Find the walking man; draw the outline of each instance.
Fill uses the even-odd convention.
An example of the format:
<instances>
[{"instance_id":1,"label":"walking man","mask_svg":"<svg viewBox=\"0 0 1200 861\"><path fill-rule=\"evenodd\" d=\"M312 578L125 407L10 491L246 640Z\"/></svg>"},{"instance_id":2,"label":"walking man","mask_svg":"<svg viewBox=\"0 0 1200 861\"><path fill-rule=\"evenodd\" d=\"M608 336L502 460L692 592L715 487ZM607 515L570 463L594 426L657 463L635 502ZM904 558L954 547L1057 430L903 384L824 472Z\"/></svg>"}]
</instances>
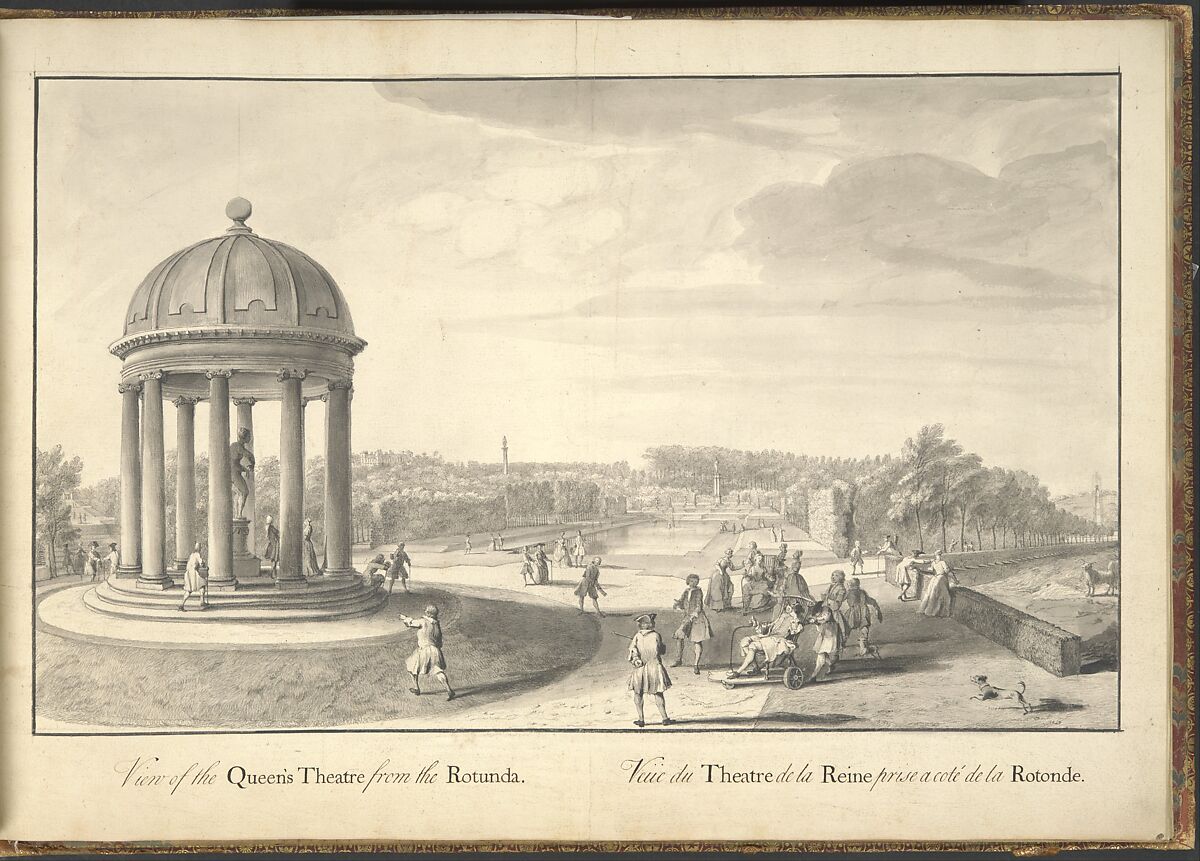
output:
<instances>
[{"instance_id":1,"label":"walking man","mask_svg":"<svg viewBox=\"0 0 1200 861\"><path fill-rule=\"evenodd\" d=\"M445 672L446 664L442 649L442 632L438 618L438 608L432 604L425 608L423 617L416 620L401 613L400 618L405 627L417 629L417 647L406 661L406 667L413 680L413 687L409 690L416 695L421 695L419 678L423 675L434 675L445 688L447 693L447 701L454 700L455 694Z\"/></svg>"},{"instance_id":2,"label":"walking man","mask_svg":"<svg viewBox=\"0 0 1200 861\"><path fill-rule=\"evenodd\" d=\"M586 544L581 530L577 530L574 548L575 562L575 567L584 567L586 554Z\"/></svg>"},{"instance_id":3,"label":"walking man","mask_svg":"<svg viewBox=\"0 0 1200 861\"><path fill-rule=\"evenodd\" d=\"M472 551L471 535L469 533L465 535L465 555L470 555Z\"/></svg>"},{"instance_id":4,"label":"walking man","mask_svg":"<svg viewBox=\"0 0 1200 861\"><path fill-rule=\"evenodd\" d=\"M664 726L669 726L672 722L667 713L664 694L671 686L672 682L661 659L667 648L661 636L654 628L656 614L650 613L637 617L639 629L632 639L627 657L633 668L628 681L628 689L632 691L637 717L634 722L637 727L644 727L644 695L649 692L654 698Z\"/></svg>"},{"instance_id":5,"label":"walking man","mask_svg":"<svg viewBox=\"0 0 1200 861\"><path fill-rule=\"evenodd\" d=\"M863 552L861 548L860 541L856 540L849 554L849 560L852 566L851 577L864 574L864 561Z\"/></svg>"},{"instance_id":6,"label":"walking man","mask_svg":"<svg viewBox=\"0 0 1200 861\"><path fill-rule=\"evenodd\" d=\"M579 613L585 613L584 606L584 598L589 596L599 617L605 617L598 604L598 594L607 597L607 593L598 583L600 571L601 557L594 557L591 563L587 565L574 593L578 598Z\"/></svg>"},{"instance_id":7,"label":"walking man","mask_svg":"<svg viewBox=\"0 0 1200 861\"><path fill-rule=\"evenodd\" d=\"M869 640L870 629L872 624L872 608L875 614L877 622L882 622L882 611L877 601L861 588L859 578L852 577L847 588L845 603L845 611L849 631L859 630L858 649L857 653L860 658L870 654L879 657L878 648L872 645Z\"/></svg>"},{"instance_id":8,"label":"walking man","mask_svg":"<svg viewBox=\"0 0 1200 861\"><path fill-rule=\"evenodd\" d=\"M183 587L184 591L183 598L178 608L181 612L185 611L186 600L198 591L200 598L200 609L206 609L209 605L207 600L208 584L203 560L200 550L200 544L196 542L186 564Z\"/></svg>"},{"instance_id":9,"label":"walking man","mask_svg":"<svg viewBox=\"0 0 1200 861\"><path fill-rule=\"evenodd\" d=\"M401 580L405 593L410 591L407 584L411 571L411 559L405 551L405 542L400 542L396 548L385 576L389 596L397 579Z\"/></svg>"}]
</instances>

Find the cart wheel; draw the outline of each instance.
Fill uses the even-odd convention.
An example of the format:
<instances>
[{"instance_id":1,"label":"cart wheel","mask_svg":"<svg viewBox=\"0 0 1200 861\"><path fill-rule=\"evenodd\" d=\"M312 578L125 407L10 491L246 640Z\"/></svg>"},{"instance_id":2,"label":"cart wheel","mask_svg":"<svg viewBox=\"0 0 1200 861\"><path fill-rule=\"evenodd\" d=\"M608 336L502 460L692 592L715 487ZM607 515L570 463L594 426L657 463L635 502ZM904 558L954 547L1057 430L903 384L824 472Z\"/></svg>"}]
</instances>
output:
<instances>
[{"instance_id":1,"label":"cart wheel","mask_svg":"<svg viewBox=\"0 0 1200 861\"><path fill-rule=\"evenodd\" d=\"M793 666L785 669L783 676L783 682L786 687L791 690L798 690L805 684L805 677L803 671L798 667Z\"/></svg>"}]
</instances>

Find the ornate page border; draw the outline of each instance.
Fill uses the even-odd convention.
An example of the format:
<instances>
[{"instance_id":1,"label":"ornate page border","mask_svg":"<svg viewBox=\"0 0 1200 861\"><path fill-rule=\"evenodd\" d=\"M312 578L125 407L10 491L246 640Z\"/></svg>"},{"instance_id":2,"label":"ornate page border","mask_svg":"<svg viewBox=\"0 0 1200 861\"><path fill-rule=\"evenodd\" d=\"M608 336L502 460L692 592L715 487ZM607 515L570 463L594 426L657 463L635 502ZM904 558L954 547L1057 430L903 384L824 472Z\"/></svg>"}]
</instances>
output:
<instances>
[{"instance_id":1,"label":"ornate page border","mask_svg":"<svg viewBox=\"0 0 1200 861\"><path fill-rule=\"evenodd\" d=\"M1091 5L973 6L789 7L644 9L528 9L523 12L651 19L924 19L1087 20L1159 19L1171 22L1172 106L1172 355L1171 421L1172 493L1172 608L1173 630L1171 744L1173 832L1169 839L1156 843L1044 842L727 842L603 842L303 841L173 844L169 851L195 853L225 849L240 852L562 852L593 851L632 852L769 852L1000 851L1023 855L1051 854L1064 850L1144 848L1189 850L1196 845L1196 743L1195 519L1193 429L1193 222L1192 175L1193 22L1191 6L1145 4ZM278 9L135 12L62 12L50 9L0 9L0 19L39 18L233 18L467 14L490 10ZM0 840L0 853L16 855L62 855L85 851L99 853L163 852L162 843L35 843Z\"/></svg>"}]
</instances>

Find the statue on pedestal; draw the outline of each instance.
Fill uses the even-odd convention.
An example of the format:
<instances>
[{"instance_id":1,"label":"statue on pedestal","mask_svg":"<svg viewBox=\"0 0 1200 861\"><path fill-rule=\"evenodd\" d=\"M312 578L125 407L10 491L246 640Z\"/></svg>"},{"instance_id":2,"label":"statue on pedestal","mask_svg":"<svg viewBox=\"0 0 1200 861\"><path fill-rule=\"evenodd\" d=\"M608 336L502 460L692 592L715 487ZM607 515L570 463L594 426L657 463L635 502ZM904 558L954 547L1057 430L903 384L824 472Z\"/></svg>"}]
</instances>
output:
<instances>
[{"instance_id":1,"label":"statue on pedestal","mask_svg":"<svg viewBox=\"0 0 1200 861\"><path fill-rule=\"evenodd\" d=\"M237 439L230 444L231 479L234 493L234 518L239 519L243 517L243 513L248 497L248 486L247 479L251 477L255 467L255 458L250 448L251 432L248 428L239 428Z\"/></svg>"}]
</instances>

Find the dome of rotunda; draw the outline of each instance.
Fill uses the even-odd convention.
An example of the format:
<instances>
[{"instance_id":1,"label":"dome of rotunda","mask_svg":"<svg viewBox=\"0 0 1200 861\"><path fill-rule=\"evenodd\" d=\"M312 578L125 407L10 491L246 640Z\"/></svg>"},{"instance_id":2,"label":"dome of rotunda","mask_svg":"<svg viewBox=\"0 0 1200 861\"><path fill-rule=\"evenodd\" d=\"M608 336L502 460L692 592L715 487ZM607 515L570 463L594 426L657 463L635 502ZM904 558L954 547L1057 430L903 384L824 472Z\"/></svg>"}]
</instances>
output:
<instances>
[{"instance_id":1,"label":"dome of rotunda","mask_svg":"<svg viewBox=\"0 0 1200 861\"><path fill-rule=\"evenodd\" d=\"M346 300L329 272L309 256L287 244L256 235L246 224L252 210L250 202L237 197L226 206L226 214L234 223L222 234L177 251L153 268L135 291L124 318L124 337L161 330L225 327L322 330L354 337L354 327Z\"/></svg>"}]
</instances>

